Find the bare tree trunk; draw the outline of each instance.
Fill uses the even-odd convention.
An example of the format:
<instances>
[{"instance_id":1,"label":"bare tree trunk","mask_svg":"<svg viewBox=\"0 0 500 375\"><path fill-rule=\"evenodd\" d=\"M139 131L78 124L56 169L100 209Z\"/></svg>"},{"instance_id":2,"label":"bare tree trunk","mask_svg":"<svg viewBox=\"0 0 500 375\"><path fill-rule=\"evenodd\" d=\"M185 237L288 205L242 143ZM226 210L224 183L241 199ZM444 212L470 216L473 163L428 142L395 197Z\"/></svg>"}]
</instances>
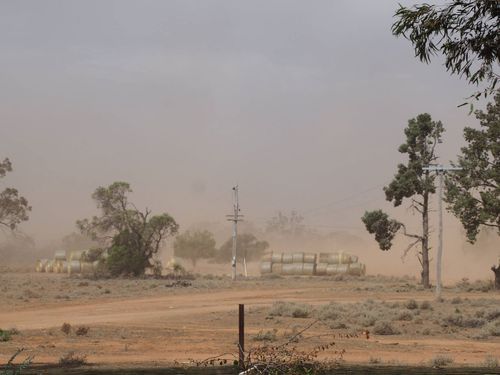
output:
<instances>
[{"instance_id":1,"label":"bare tree trunk","mask_svg":"<svg viewBox=\"0 0 500 375\"><path fill-rule=\"evenodd\" d=\"M495 276L495 289L500 290L500 265L496 267L494 266L490 269L494 272Z\"/></svg>"},{"instance_id":2,"label":"bare tree trunk","mask_svg":"<svg viewBox=\"0 0 500 375\"><path fill-rule=\"evenodd\" d=\"M423 224L422 243L422 267L421 282L424 288L426 289L430 288L429 271L430 266L429 255L429 199L429 194L426 190L423 196L422 219Z\"/></svg>"}]
</instances>

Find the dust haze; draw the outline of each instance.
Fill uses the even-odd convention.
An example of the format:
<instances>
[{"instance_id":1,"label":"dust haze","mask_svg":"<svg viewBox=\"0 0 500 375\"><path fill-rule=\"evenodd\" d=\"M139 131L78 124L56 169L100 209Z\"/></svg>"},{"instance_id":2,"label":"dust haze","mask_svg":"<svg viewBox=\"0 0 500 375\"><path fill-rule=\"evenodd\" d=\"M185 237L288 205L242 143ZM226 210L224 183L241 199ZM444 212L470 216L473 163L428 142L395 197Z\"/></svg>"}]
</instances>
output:
<instances>
[{"instance_id":1,"label":"dust haze","mask_svg":"<svg viewBox=\"0 0 500 375\"><path fill-rule=\"evenodd\" d=\"M418 276L419 264L413 252L400 260L407 243L402 239L389 252L381 252L360 221L365 210L383 208L418 228L417 217L403 207L392 210L381 188L390 181L401 158L397 151L408 119L427 111L446 128L439 151L443 164L454 159L462 144L462 127L478 125L467 109L457 107L473 90L462 81L448 75L438 61L428 66L416 60L409 42L392 37L390 27L398 1L298 1L206 2L184 1L131 1L39 2L3 1L0 5L0 119L0 157L10 157L15 170L1 183L18 188L34 208L22 231L35 241L21 245L28 258L60 247L62 237L76 231L75 220L97 213L90 196L97 186L106 186L115 181L128 181L134 192L130 198L138 207L171 214L181 224L181 231L198 227L214 231L219 246L232 234L224 215L232 213L231 186L239 184L241 208L246 220L242 229L270 242L272 251L344 251L359 255L370 273ZM464 277L483 279L499 254L500 242L497 235L485 233L475 246L467 245L457 219L445 215L444 279L449 282ZM266 239L265 223L278 212L299 211L310 234L298 238ZM171 255L171 240L163 251L165 259ZM437 229L437 212L431 212L432 227ZM436 248L436 231L431 236Z\"/></svg>"}]
</instances>

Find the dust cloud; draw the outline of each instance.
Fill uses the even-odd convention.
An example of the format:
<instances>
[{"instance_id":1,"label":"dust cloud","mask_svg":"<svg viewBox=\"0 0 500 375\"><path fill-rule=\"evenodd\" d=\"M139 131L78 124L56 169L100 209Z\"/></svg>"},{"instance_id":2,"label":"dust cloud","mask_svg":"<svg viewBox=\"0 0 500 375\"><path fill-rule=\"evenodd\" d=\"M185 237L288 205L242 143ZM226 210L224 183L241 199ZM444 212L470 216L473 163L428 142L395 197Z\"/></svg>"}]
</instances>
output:
<instances>
[{"instance_id":1,"label":"dust cloud","mask_svg":"<svg viewBox=\"0 0 500 375\"><path fill-rule=\"evenodd\" d=\"M29 242L2 237L2 262L22 262L47 255L61 247L61 238L75 231L75 221L97 213L90 196L96 187L122 180L130 183L134 191L130 199L139 207L172 214L183 230L196 227L214 231L219 246L232 233L224 215L231 213L231 187L239 183L245 229L270 242L273 251L345 251L358 254L370 273L418 276L419 263L411 252L403 262L399 259L407 243L401 239L390 252L380 252L359 221L365 210L377 208L391 209L380 188L390 180L401 157L397 151L408 119L427 111L447 128L439 152L443 163L455 159L462 142L462 127L478 125L475 119L457 105L474 90L464 82L448 75L438 61L427 66L415 60L409 42L392 37L390 28L398 1L262 1L242 2L156 1L62 2L49 0L42 3L8 2L0 3L0 71L0 158L9 157L15 169L1 181L2 186L15 186L34 206L29 221L20 226ZM489 267L497 260L500 244L495 234L473 247L466 246L457 221L448 216L445 229L444 279L489 277ZM295 210L304 216L304 225L315 234L306 238L266 239L265 224L276 212ZM403 208L392 211L399 219L417 223L417 219ZM165 257L171 253L171 240L164 251Z\"/></svg>"}]
</instances>

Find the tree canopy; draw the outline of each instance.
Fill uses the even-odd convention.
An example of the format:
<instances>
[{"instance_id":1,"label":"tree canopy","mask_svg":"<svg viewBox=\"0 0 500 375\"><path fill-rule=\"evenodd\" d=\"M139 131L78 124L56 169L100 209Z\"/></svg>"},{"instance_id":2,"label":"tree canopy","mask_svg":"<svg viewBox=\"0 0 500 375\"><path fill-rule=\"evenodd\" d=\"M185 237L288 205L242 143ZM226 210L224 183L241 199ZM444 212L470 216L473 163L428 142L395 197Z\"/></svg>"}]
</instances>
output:
<instances>
[{"instance_id":1,"label":"tree canopy","mask_svg":"<svg viewBox=\"0 0 500 375\"><path fill-rule=\"evenodd\" d=\"M132 192L129 184L125 182L116 182L107 187L98 187L92 195L93 198L101 212L100 216L95 216L90 219L77 220L77 225L82 233L105 244L109 256L106 261L110 272L114 275L139 275L144 273L146 269L153 266L151 262L153 256L157 254L165 239L177 233L179 226L171 216L166 213L158 215L151 215L151 211L147 209L143 212L139 211L133 204L128 201L128 193Z\"/></svg>"},{"instance_id":2,"label":"tree canopy","mask_svg":"<svg viewBox=\"0 0 500 375\"><path fill-rule=\"evenodd\" d=\"M190 259L194 268L198 260L211 258L215 256L216 250L215 246L216 242L211 232L205 230L203 231L187 231L177 236L174 242L174 256L185 259Z\"/></svg>"},{"instance_id":3,"label":"tree canopy","mask_svg":"<svg viewBox=\"0 0 500 375\"><path fill-rule=\"evenodd\" d=\"M241 262L244 256L247 261L258 260L262 256L264 252L269 246L268 241L261 241L256 238L253 234L238 234L237 239L237 256L236 261ZM216 260L218 262L227 262L231 261L232 257L232 238L230 238L222 245L217 253Z\"/></svg>"},{"instance_id":4,"label":"tree canopy","mask_svg":"<svg viewBox=\"0 0 500 375\"><path fill-rule=\"evenodd\" d=\"M500 91L497 91L493 102L488 104L486 112L477 110L475 114L480 123L480 129L468 127L464 128L464 138L468 144L461 148L461 153L458 157L458 164L463 170L447 175L446 184L446 200L448 204L448 208L461 222L465 230L468 241L474 243L482 227L491 227L496 229L500 235Z\"/></svg>"},{"instance_id":5,"label":"tree canopy","mask_svg":"<svg viewBox=\"0 0 500 375\"><path fill-rule=\"evenodd\" d=\"M17 189L8 186L7 188L0 192L0 227L4 227L14 231L21 222L29 220L28 212L32 210L31 209L26 198L20 195ZM0 179L5 177L7 173L12 171L12 165L9 159L5 157L4 161L0 161Z\"/></svg>"},{"instance_id":6,"label":"tree canopy","mask_svg":"<svg viewBox=\"0 0 500 375\"><path fill-rule=\"evenodd\" d=\"M399 152L407 155L407 163L398 165L396 174L391 182L384 189L386 200L392 202L395 207L400 206L406 198L410 203L410 207L422 216L422 234L412 234L408 233L404 224L390 217L381 210L377 210L365 213L362 219L368 232L375 235L375 239L382 250L389 250L392 246L392 242L400 228L405 236L412 238L412 242L407 247L405 254L414 246L420 243L421 247L418 257L422 267L422 284L426 287L430 287L429 278L429 198L435 191L435 176L423 170L423 167L432 164L437 160L436 147L441 141L441 136L444 130L442 123L438 121L433 121L429 114L425 113L409 120L404 132L406 137L406 142L399 146Z\"/></svg>"},{"instance_id":7,"label":"tree canopy","mask_svg":"<svg viewBox=\"0 0 500 375\"><path fill-rule=\"evenodd\" d=\"M499 77L500 51L500 8L498 0L454 0L443 5L418 4L409 8L400 5L395 14L396 20L392 26L392 33L397 36L404 36L413 44L416 57L428 64L432 57L439 54L444 56L446 70L452 74L463 76L471 83L476 85L483 81L487 81L487 88L483 91L485 95L494 92ZM481 91L474 95L479 98Z\"/></svg>"}]
</instances>

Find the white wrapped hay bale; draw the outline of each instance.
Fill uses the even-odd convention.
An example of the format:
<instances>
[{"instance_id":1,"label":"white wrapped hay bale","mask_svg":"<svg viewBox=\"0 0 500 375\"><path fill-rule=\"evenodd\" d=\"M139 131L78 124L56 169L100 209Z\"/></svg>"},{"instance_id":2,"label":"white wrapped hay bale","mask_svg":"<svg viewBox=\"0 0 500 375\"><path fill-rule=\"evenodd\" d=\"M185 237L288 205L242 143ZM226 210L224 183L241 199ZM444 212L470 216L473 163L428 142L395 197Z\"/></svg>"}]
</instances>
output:
<instances>
[{"instance_id":1,"label":"white wrapped hay bale","mask_svg":"<svg viewBox=\"0 0 500 375\"><path fill-rule=\"evenodd\" d=\"M351 263L349 266L349 274L357 276L362 276L366 274L366 267L364 264L357 262L355 263Z\"/></svg>"},{"instance_id":2,"label":"white wrapped hay bale","mask_svg":"<svg viewBox=\"0 0 500 375\"><path fill-rule=\"evenodd\" d=\"M303 265L302 274L305 275L313 275L315 274L315 270L316 266L314 263L304 263Z\"/></svg>"},{"instance_id":3,"label":"white wrapped hay bale","mask_svg":"<svg viewBox=\"0 0 500 375\"><path fill-rule=\"evenodd\" d=\"M260 270L261 274L268 274L272 272L272 263L268 261L266 262L261 262L260 266Z\"/></svg>"},{"instance_id":4,"label":"white wrapped hay bale","mask_svg":"<svg viewBox=\"0 0 500 375\"><path fill-rule=\"evenodd\" d=\"M282 253L272 253L271 263L282 263L283 255Z\"/></svg>"},{"instance_id":5,"label":"white wrapped hay bale","mask_svg":"<svg viewBox=\"0 0 500 375\"><path fill-rule=\"evenodd\" d=\"M326 274L328 275L345 274L348 272L349 268L349 264L329 264L326 269Z\"/></svg>"},{"instance_id":6,"label":"white wrapped hay bale","mask_svg":"<svg viewBox=\"0 0 500 375\"><path fill-rule=\"evenodd\" d=\"M316 254L312 253L305 253L304 256L304 263L311 263L315 264L316 262L317 257Z\"/></svg>"},{"instance_id":7,"label":"white wrapped hay bale","mask_svg":"<svg viewBox=\"0 0 500 375\"><path fill-rule=\"evenodd\" d=\"M78 260L73 260L69 262L68 263L67 267L68 269L68 273L69 275L78 274L81 272L81 262Z\"/></svg>"},{"instance_id":8,"label":"white wrapped hay bale","mask_svg":"<svg viewBox=\"0 0 500 375\"><path fill-rule=\"evenodd\" d=\"M282 274L283 264L284 263L272 263L272 273L275 274L280 275Z\"/></svg>"},{"instance_id":9,"label":"white wrapped hay bale","mask_svg":"<svg viewBox=\"0 0 500 375\"><path fill-rule=\"evenodd\" d=\"M282 274L285 275L301 275L303 271L303 263L286 263L288 264L283 264L282 269Z\"/></svg>"},{"instance_id":10,"label":"white wrapped hay bale","mask_svg":"<svg viewBox=\"0 0 500 375\"><path fill-rule=\"evenodd\" d=\"M298 253L293 253L292 256L292 263L304 263L304 253L302 252Z\"/></svg>"},{"instance_id":11,"label":"white wrapped hay bale","mask_svg":"<svg viewBox=\"0 0 500 375\"><path fill-rule=\"evenodd\" d=\"M293 263L293 254L282 253L282 263L285 264L289 264Z\"/></svg>"},{"instance_id":12,"label":"white wrapped hay bale","mask_svg":"<svg viewBox=\"0 0 500 375\"><path fill-rule=\"evenodd\" d=\"M272 258L273 254L271 251L270 253L266 253L262 256L261 261L266 262L272 262Z\"/></svg>"},{"instance_id":13,"label":"white wrapped hay bale","mask_svg":"<svg viewBox=\"0 0 500 375\"><path fill-rule=\"evenodd\" d=\"M322 276L327 274L327 271L328 263L317 263L315 271L315 274L318 275Z\"/></svg>"},{"instance_id":14,"label":"white wrapped hay bale","mask_svg":"<svg viewBox=\"0 0 500 375\"><path fill-rule=\"evenodd\" d=\"M59 251L56 251L54 254L54 260L59 261L65 261L66 259L66 252L63 250Z\"/></svg>"}]
</instances>

